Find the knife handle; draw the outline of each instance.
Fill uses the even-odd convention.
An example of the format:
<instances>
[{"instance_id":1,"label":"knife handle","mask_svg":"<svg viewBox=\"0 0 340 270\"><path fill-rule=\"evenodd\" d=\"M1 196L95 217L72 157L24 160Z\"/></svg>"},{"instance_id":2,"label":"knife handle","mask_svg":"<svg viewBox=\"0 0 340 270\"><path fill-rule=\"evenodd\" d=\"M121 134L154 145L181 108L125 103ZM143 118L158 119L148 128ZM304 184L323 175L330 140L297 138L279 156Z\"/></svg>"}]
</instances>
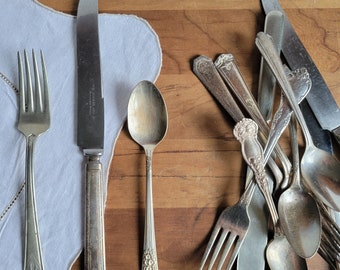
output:
<instances>
[{"instance_id":1,"label":"knife handle","mask_svg":"<svg viewBox=\"0 0 340 270\"><path fill-rule=\"evenodd\" d=\"M86 171L85 194L85 233L84 262L84 269L89 270L105 270L105 249L104 226L103 194L102 187L102 166L99 155L88 155L86 162Z\"/></svg>"},{"instance_id":2,"label":"knife handle","mask_svg":"<svg viewBox=\"0 0 340 270\"><path fill-rule=\"evenodd\" d=\"M340 145L340 127L335 128L333 131L332 129L332 133L336 140L339 145Z\"/></svg>"}]
</instances>

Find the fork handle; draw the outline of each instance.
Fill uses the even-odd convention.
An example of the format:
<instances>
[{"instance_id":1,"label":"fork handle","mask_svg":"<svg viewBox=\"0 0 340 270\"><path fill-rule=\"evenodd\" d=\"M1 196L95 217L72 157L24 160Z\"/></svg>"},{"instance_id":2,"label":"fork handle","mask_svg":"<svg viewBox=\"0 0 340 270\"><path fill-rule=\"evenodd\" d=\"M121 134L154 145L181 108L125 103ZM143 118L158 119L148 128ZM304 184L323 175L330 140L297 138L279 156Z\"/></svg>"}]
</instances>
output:
<instances>
[{"instance_id":1,"label":"fork handle","mask_svg":"<svg viewBox=\"0 0 340 270\"><path fill-rule=\"evenodd\" d=\"M37 137L33 135L29 135L26 140L26 171L25 175L26 185L26 191L25 198L26 202L25 211L26 216L25 239L25 246L24 269L27 270L33 269L40 270L44 270L43 264L38 225L38 220L37 215L35 194L34 181L33 158L35 141Z\"/></svg>"},{"instance_id":2,"label":"fork handle","mask_svg":"<svg viewBox=\"0 0 340 270\"><path fill-rule=\"evenodd\" d=\"M98 270L105 270L105 249L104 226L104 214L103 205L104 203L102 185L102 165L98 155L88 155L85 166L86 170L85 195L85 233L84 262L84 269L89 270L95 269Z\"/></svg>"}]
</instances>

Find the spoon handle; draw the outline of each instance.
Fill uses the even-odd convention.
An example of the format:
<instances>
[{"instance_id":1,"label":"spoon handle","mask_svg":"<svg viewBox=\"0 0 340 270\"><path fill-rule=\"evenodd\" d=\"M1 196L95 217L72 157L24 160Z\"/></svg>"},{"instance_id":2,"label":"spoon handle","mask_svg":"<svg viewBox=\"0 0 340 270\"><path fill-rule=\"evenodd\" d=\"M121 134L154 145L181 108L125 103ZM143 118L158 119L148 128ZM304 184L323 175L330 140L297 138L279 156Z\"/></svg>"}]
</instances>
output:
<instances>
[{"instance_id":1,"label":"spoon handle","mask_svg":"<svg viewBox=\"0 0 340 270\"><path fill-rule=\"evenodd\" d=\"M270 189L267 177L265 172L263 152L262 148L260 144L257 139L258 127L256 123L252 119L245 118L237 123L234 128L233 132L235 137L241 144L241 148L243 157L254 173L256 181L260 189L264 196L268 206L273 222L276 228L279 219L273 199L271 195Z\"/></svg>"},{"instance_id":2,"label":"spoon handle","mask_svg":"<svg viewBox=\"0 0 340 270\"><path fill-rule=\"evenodd\" d=\"M258 101L259 107L263 116L268 123L272 118L273 108L275 93L276 79L265 60L261 56L260 70L259 74L258 97ZM267 14L265 19L264 32L272 36L277 52L281 52L281 48L284 26L284 16L280 11L274 10Z\"/></svg>"},{"instance_id":3,"label":"spoon handle","mask_svg":"<svg viewBox=\"0 0 340 270\"><path fill-rule=\"evenodd\" d=\"M297 131L297 125L295 116L293 113L290 123L289 128L291 140L292 158L292 187L293 185L301 187L300 186L300 180L299 182L300 176L300 168L299 153L299 149Z\"/></svg>"},{"instance_id":4,"label":"spoon handle","mask_svg":"<svg viewBox=\"0 0 340 270\"><path fill-rule=\"evenodd\" d=\"M262 32L258 32L256 39L256 42L255 42L263 57L265 59L272 70L277 80L285 94L287 99L295 114L301 126L306 142L306 146L314 145L313 141L305 120L299 107L294 95L293 91L289 82L285 75L282 63L280 58L276 51L272 41L270 37L266 34Z\"/></svg>"},{"instance_id":5,"label":"spoon handle","mask_svg":"<svg viewBox=\"0 0 340 270\"><path fill-rule=\"evenodd\" d=\"M154 222L153 200L152 189L152 155L153 149L145 148L146 158L146 206L144 236L144 245L142 263L142 270L158 270L157 254L156 249L155 231Z\"/></svg>"}]
</instances>

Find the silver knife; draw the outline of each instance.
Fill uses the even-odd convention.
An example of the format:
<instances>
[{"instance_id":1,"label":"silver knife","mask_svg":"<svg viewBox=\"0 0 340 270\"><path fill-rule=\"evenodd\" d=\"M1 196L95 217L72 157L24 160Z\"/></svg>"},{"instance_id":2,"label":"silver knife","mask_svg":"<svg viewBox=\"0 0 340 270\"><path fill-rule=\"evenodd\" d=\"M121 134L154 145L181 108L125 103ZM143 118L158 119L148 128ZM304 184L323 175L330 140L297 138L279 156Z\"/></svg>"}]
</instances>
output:
<instances>
[{"instance_id":1,"label":"silver knife","mask_svg":"<svg viewBox=\"0 0 340 270\"><path fill-rule=\"evenodd\" d=\"M84 268L89 270L96 269L105 269L105 253L103 196L102 185L102 165L100 161L100 156L102 155L104 143L104 101L102 96L99 41L98 20L98 4L97 0L79 0L77 16L77 66L78 77L77 144L82 150L85 157L85 212L84 245Z\"/></svg>"},{"instance_id":2,"label":"silver knife","mask_svg":"<svg viewBox=\"0 0 340 270\"><path fill-rule=\"evenodd\" d=\"M312 87L306 98L318 122L323 129L332 132L338 142L340 141L340 110L322 76L297 35L284 12L277 0L261 0L264 10L266 14L273 10L281 11L284 16L285 27L283 37L282 52L291 69L295 69L305 67L308 71L310 75L310 79L312 80ZM314 142L318 147L317 138L313 137Z\"/></svg>"}]
</instances>

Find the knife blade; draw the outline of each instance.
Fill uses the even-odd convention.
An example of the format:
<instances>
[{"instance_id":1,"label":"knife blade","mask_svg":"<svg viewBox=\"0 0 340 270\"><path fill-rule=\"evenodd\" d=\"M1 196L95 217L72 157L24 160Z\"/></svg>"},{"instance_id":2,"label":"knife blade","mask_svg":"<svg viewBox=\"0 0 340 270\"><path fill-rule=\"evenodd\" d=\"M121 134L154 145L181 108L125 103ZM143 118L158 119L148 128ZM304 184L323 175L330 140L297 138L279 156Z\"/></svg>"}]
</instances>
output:
<instances>
[{"instance_id":1,"label":"knife blade","mask_svg":"<svg viewBox=\"0 0 340 270\"><path fill-rule=\"evenodd\" d=\"M277 0L261 0L263 8L266 14L273 10L279 10L284 16L284 28L282 50L284 56L291 69L295 69L305 67L308 71L310 75L310 79L312 80L312 86L310 91L306 98L313 113L322 129L330 131L339 143L340 141L340 110L322 76L290 23L286 15ZM318 142L318 137L314 135L313 140L317 147L323 144ZM330 151L328 148L323 150ZM323 136L321 139L325 139Z\"/></svg>"},{"instance_id":2,"label":"knife blade","mask_svg":"<svg viewBox=\"0 0 340 270\"><path fill-rule=\"evenodd\" d=\"M78 87L77 122L77 144L82 150L85 157L85 201L84 256L84 269L105 269L104 213L103 206L104 201L102 187L102 165L100 161L100 157L103 153L104 139L104 100L102 95L101 80L100 57L99 35L98 24L98 2L93 0L80 0L77 13L77 65Z\"/></svg>"}]
</instances>

